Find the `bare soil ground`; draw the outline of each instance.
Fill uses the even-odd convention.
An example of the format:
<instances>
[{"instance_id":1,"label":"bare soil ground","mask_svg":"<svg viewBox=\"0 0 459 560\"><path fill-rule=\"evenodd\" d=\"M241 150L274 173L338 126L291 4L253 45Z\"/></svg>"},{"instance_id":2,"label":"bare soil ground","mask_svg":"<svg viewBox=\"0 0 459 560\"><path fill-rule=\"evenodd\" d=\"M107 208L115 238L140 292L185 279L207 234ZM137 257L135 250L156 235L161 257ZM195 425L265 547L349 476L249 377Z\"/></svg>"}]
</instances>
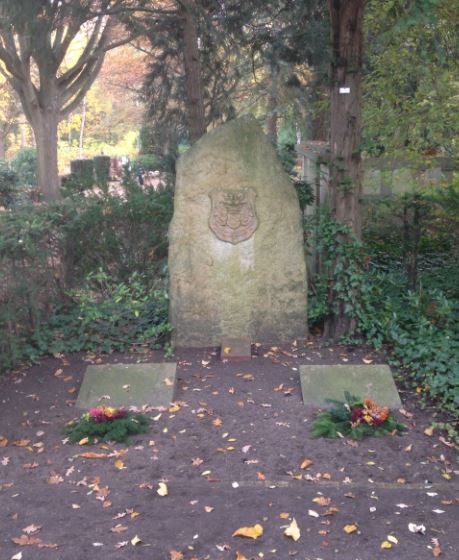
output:
<instances>
[{"instance_id":1,"label":"bare soil ground","mask_svg":"<svg viewBox=\"0 0 459 560\"><path fill-rule=\"evenodd\" d=\"M73 407L85 367L91 362L162 361L161 353L100 356L70 355L46 359L39 364L0 379L0 559L43 560L123 559L156 560L297 559L348 560L399 559L459 558L459 489L457 452L444 435L427 430L435 419L432 411L420 409L417 395L398 383L406 413L395 413L409 428L405 436L357 441L311 439L309 432L313 414L302 405L298 368L302 363L381 363L383 359L367 348L322 347L317 339L304 346L260 347L250 363L223 364L213 350L181 350L174 358L178 363L175 405L163 411L149 411L152 421L150 433L135 437L130 447L119 445L76 446L65 443L62 428L80 413ZM264 534L256 539L232 536L239 527L261 525ZM284 530L295 519L302 535L297 542L284 535ZM107 457L86 460L80 454L91 450ZM167 484L168 496L157 495L159 481ZM300 468L306 458L312 462L308 468ZM408 524L415 524L421 532L412 532Z\"/></svg>"}]
</instances>

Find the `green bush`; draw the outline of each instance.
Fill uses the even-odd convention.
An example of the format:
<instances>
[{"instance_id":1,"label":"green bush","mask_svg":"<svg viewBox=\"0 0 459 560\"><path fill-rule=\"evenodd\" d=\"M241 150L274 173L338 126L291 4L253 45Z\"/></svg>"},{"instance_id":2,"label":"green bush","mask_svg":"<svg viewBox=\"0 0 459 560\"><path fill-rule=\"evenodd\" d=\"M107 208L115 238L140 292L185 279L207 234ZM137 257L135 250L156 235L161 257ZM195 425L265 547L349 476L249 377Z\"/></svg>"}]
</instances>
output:
<instances>
[{"instance_id":1,"label":"green bush","mask_svg":"<svg viewBox=\"0 0 459 560\"><path fill-rule=\"evenodd\" d=\"M309 297L310 318L317 322L332 314L337 303L343 303L347 315L356 321L357 331L352 341L360 338L380 349L384 345L388 349L391 363L407 373L407 381L421 390L423 396L432 398L454 417L459 418L459 299L457 292L445 293L442 289L431 287L427 289L422 286L423 275L421 274L421 287L412 292L408 287L408 279L402 267L389 268L387 259L385 266L372 265L368 258L368 247L356 240L343 244L339 240L344 235L349 237L349 231L345 231L346 227L322 216L318 230L318 242L322 252L324 267L321 274L316 278ZM332 280L337 288L337 302L328 302L328 286ZM332 269L337 276L329 276ZM337 266L327 266L332 262Z\"/></svg>"},{"instance_id":2,"label":"green bush","mask_svg":"<svg viewBox=\"0 0 459 560\"><path fill-rule=\"evenodd\" d=\"M19 359L34 359L42 354L67 349L90 348L115 349L131 344L155 344L164 339L167 305L161 293L165 285L167 254L167 231L172 212L172 199L169 193L144 192L135 184L127 184L124 196L75 195L60 202L46 205L26 205L0 214L0 370L14 365ZM102 268L107 279L100 283L94 275ZM116 303L124 308L114 309L114 298L119 299L125 291L127 296ZM68 334L68 345L61 336L62 331ZM138 309L133 302L135 298L142 304ZM110 316L120 318L112 324Z\"/></svg>"},{"instance_id":3,"label":"green bush","mask_svg":"<svg viewBox=\"0 0 459 560\"><path fill-rule=\"evenodd\" d=\"M19 184L23 186L36 188L38 184L38 174L37 151L33 148L22 148L16 155L11 162L11 166L18 176Z\"/></svg>"},{"instance_id":4,"label":"green bush","mask_svg":"<svg viewBox=\"0 0 459 560\"><path fill-rule=\"evenodd\" d=\"M161 165L160 159L154 154L142 154L138 156L133 165L134 169L139 165L141 165L145 171L152 171L160 169Z\"/></svg>"},{"instance_id":5,"label":"green bush","mask_svg":"<svg viewBox=\"0 0 459 560\"><path fill-rule=\"evenodd\" d=\"M18 186L19 180L16 172L9 168L8 164L5 160L0 160L0 207L9 208L13 205L17 198L18 192Z\"/></svg>"},{"instance_id":6,"label":"green bush","mask_svg":"<svg viewBox=\"0 0 459 560\"><path fill-rule=\"evenodd\" d=\"M104 271L89 275L82 288L67 292L67 301L53 311L52 315L39 331L35 332L31 340L40 353L55 353L87 350L109 352L116 350L121 351L137 346L156 348L164 342L171 329L168 320L168 304L167 293L163 290L147 288L147 280L134 273L127 283L115 283Z\"/></svg>"}]
</instances>

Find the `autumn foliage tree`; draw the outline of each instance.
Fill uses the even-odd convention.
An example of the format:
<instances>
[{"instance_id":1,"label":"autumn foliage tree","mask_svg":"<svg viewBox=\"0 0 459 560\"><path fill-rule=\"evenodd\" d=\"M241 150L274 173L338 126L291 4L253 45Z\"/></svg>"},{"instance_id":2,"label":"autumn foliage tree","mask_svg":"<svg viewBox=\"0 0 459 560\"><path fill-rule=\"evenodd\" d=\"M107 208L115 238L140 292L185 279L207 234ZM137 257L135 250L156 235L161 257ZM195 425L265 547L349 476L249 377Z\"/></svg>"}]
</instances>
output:
<instances>
[{"instance_id":1,"label":"autumn foliage tree","mask_svg":"<svg viewBox=\"0 0 459 560\"><path fill-rule=\"evenodd\" d=\"M0 7L0 69L19 97L26 117L33 129L37 145L39 186L45 200L56 199L59 195L59 183L57 153L57 138L58 124L78 106L100 71L106 51L126 42L127 38L115 36L117 22L112 14L123 7L123 0L87 0L83 1L67 0L2 0ZM69 55L78 45L79 55L74 59Z\"/></svg>"}]
</instances>

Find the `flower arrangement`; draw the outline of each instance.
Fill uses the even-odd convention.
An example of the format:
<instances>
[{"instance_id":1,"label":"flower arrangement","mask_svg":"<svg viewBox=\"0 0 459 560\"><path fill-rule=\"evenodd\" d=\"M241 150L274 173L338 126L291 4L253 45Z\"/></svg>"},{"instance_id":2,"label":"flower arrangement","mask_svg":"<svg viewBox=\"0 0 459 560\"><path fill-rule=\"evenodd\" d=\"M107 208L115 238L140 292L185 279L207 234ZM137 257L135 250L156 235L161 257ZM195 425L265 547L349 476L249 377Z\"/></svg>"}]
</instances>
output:
<instances>
[{"instance_id":1,"label":"flower arrangement","mask_svg":"<svg viewBox=\"0 0 459 560\"><path fill-rule=\"evenodd\" d=\"M78 420L69 422L64 430L71 443L79 443L83 441L86 443L96 443L99 441L106 441L127 442L129 436L147 432L149 425L149 418L145 415L132 412L124 408L117 408L102 406L98 406L84 413Z\"/></svg>"},{"instance_id":2,"label":"flower arrangement","mask_svg":"<svg viewBox=\"0 0 459 560\"><path fill-rule=\"evenodd\" d=\"M380 436L388 434L393 435L399 435L405 431L407 427L397 421L390 413L388 408L380 406L370 399L361 400L345 392L345 402L335 401L329 401L334 404L334 408L319 413L312 424L312 437L316 438L321 437L331 438L344 437L349 437L352 439L359 440L366 436Z\"/></svg>"}]
</instances>

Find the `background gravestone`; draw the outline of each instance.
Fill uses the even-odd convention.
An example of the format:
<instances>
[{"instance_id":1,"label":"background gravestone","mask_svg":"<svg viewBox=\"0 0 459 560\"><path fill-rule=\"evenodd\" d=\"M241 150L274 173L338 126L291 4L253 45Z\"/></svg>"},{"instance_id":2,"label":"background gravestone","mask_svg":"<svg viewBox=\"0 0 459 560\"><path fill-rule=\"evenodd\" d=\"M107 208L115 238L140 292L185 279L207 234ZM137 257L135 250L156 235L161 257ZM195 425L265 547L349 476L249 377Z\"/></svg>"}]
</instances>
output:
<instances>
[{"instance_id":1,"label":"background gravestone","mask_svg":"<svg viewBox=\"0 0 459 560\"><path fill-rule=\"evenodd\" d=\"M288 176L283 170L274 149L254 119L249 117L229 122L208 133L178 160L173 219L169 230L170 314L176 345L195 347L217 345L226 337L243 338L261 342L276 342L305 336L307 331L306 302L306 272L300 211L296 192Z\"/></svg>"}]
</instances>

